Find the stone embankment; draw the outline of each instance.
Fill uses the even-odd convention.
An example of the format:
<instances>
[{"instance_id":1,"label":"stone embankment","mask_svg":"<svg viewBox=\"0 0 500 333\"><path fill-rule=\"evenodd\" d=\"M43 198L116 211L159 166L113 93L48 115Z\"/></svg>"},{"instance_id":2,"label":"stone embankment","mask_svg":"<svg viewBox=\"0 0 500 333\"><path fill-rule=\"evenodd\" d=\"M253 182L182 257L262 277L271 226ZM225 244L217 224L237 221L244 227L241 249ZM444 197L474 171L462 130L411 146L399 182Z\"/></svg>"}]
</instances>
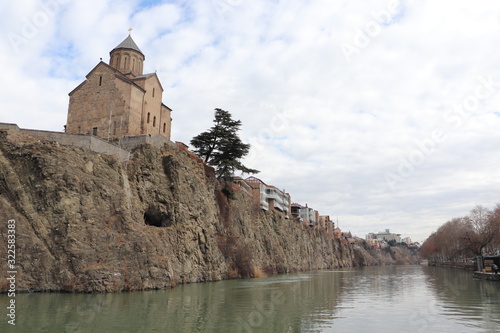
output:
<instances>
[{"instance_id":1,"label":"stone embankment","mask_svg":"<svg viewBox=\"0 0 500 333\"><path fill-rule=\"evenodd\" d=\"M40 140L18 131L5 130L0 133L0 253L7 254L7 221L15 220L16 244L16 288L20 291L110 292L168 288L180 283L191 283L243 277L254 277L299 271L369 265L415 263L415 258L407 249L368 250L360 245L344 244L323 234L304 229L276 212L264 212L254 206L249 195L236 187L221 183L215 179L213 171L187 152L167 145L161 150L145 143L132 151L130 160L122 162L115 157L80 148ZM5 269L0 274L0 292L8 290Z\"/></svg>"},{"instance_id":2,"label":"stone embankment","mask_svg":"<svg viewBox=\"0 0 500 333\"><path fill-rule=\"evenodd\" d=\"M457 268L467 270L474 270L476 265L472 262L442 262L428 261L428 266L446 267L453 268Z\"/></svg>"}]
</instances>

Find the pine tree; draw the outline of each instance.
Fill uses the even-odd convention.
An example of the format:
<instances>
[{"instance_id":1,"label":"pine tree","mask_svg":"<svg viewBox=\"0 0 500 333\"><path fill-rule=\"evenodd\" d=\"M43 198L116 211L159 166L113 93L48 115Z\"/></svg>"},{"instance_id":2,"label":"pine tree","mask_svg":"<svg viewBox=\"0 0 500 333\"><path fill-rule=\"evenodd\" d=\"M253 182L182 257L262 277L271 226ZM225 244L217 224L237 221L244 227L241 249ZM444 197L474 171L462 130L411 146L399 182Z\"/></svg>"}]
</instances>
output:
<instances>
[{"instance_id":1,"label":"pine tree","mask_svg":"<svg viewBox=\"0 0 500 333\"><path fill-rule=\"evenodd\" d=\"M195 151L208 165L213 166L216 170L217 177L227 179L233 176L234 172L238 170L242 172L251 174L260 172L257 170L248 168L241 163L240 159L247 155L251 145L243 143L237 134L241 125L241 120L233 120L229 112L216 107L215 111L214 126L194 137L190 142L193 147L195 147Z\"/></svg>"}]
</instances>

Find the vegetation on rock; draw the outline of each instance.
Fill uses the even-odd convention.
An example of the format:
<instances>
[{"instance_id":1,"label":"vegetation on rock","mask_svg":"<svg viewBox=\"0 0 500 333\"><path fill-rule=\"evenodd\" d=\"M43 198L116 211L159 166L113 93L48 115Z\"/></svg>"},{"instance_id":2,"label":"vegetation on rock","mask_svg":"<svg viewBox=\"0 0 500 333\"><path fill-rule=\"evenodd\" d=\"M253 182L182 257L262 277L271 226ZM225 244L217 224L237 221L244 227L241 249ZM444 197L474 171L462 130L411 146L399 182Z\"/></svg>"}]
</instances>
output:
<instances>
[{"instance_id":1,"label":"vegetation on rock","mask_svg":"<svg viewBox=\"0 0 500 333\"><path fill-rule=\"evenodd\" d=\"M195 149L195 153L202 157L206 163L215 168L218 178L230 179L236 170L249 174L254 174L260 171L249 168L243 165L240 160L249 153L250 145L242 142L237 133L241 125L241 120L233 120L231 114L227 111L217 108L215 110L214 126L194 137L190 143Z\"/></svg>"}]
</instances>

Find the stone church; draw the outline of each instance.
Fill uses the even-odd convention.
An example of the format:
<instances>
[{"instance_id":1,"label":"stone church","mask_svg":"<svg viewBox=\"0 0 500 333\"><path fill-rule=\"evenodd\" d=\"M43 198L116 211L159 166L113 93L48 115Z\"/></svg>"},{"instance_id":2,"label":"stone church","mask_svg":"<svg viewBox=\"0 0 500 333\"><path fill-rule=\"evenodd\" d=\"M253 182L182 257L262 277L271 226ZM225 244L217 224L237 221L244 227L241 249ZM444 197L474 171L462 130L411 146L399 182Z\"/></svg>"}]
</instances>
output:
<instances>
[{"instance_id":1,"label":"stone church","mask_svg":"<svg viewBox=\"0 0 500 333\"><path fill-rule=\"evenodd\" d=\"M81 134L91 134L107 140L127 136L152 135L150 136L161 135L170 141L171 127L171 110L162 101L163 88L156 73L143 74L143 64L145 60L145 56L130 35L111 51L109 65L101 60L86 76L86 80L69 93L70 97L66 129L66 133Z\"/></svg>"}]
</instances>

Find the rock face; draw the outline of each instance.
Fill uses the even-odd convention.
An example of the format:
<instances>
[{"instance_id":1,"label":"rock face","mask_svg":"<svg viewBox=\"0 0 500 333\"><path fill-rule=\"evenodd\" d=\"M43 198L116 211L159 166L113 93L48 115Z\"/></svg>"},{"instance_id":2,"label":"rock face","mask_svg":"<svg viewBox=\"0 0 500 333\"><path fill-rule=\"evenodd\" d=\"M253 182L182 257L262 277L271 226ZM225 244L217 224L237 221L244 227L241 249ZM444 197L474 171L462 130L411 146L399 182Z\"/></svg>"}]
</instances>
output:
<instances>
[{"instance_id":1,"label":"rock face","mask_svg":"<svg viewBox=\"0 0 500 333\"><path fill-rule=\"evenodd\" d=\"M403 263L387 251L378 257L359 246L346 245L311 230L305 230L276 212L263 212L253 205L250 196L233 185L218 183L212 171L189 154L175 147L156 148L146 144L136 148L130 161L120 163L112 156L99 154L77 148L37 140L22 134L0 130L0 253L7 253L7 220L16 220L16 286L19 291L110 292L167 288L177 284L245 277L257 277L272 274L308 270L388 263ZM0 291L8 290L5 269L0 274Z\"/></svg>"}]
</instances>

